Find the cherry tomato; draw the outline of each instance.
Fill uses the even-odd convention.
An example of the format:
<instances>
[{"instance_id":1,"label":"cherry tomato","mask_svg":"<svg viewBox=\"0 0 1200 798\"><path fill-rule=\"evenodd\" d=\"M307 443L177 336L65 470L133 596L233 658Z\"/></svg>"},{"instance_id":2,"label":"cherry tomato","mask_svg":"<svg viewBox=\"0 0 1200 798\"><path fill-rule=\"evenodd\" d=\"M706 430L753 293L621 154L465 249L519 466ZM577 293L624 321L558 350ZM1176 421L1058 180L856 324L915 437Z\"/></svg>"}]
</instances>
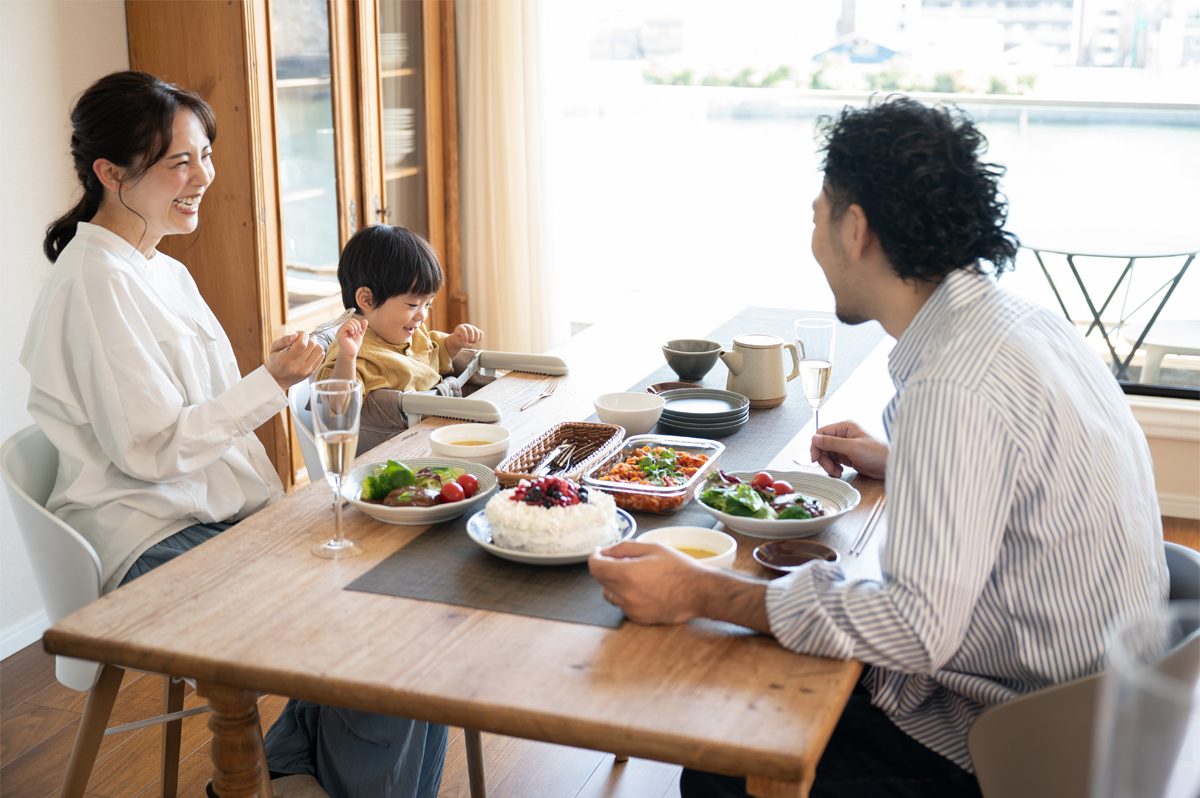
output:
<instances>
[{"instance_id":1,"label":"cherry tomato","mask_svg":"<svg viewBox=\"0 0 1200 798\"><path fill-rule=\"evenodd\" d=\"M463 487L455 481L444 485L441 490L441 496L444 503L452 503L462 501L465 495Z\"/></svg>"},{"instance_id":2,"label":"cherry tomato","mask_svg":"<svg viewBox=\"0 0 1200 798\"><path fill-rule=\"evenodd\" d=\"M775 481L770 473L764 471L756 474L752 480L752 486L757 489L771 489Z\"/></svg>"},{"instance_id":3,"label":"cherry tomato","mask_svg":"<svg viewBox=\"0 0 1200 798\"><path fill-rule=\"evenodd\" d=\"M776 495L784 495L794 493L794 489L788 482L780 480L773 483L773 489Z\"/></svg>"},{"instance_id":4,"label":"cherry tomato","mask_svg":"<svg viewBox=\"0 0 1200 798\"><path fill-rule=\"evenodd\" d=\"M468 473L464 473L457 478L456 482L462 487L465 498L470 498L475 494L478 488L478 479L472 474Z\"/></svg>"}]
</instances>

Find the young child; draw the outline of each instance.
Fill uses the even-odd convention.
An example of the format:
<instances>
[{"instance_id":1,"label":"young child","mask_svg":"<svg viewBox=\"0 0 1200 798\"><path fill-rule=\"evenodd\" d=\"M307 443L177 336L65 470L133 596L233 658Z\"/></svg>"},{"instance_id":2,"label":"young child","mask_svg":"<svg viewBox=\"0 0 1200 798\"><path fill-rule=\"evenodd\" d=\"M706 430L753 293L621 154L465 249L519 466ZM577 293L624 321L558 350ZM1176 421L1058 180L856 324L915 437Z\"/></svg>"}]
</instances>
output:
<instances>
[{"instance_id":1,"label":"young child","mask_svg":"<svg viewBox=\"0 0 1200 798\"><path fill-rule=\"evenodd\" d=\"M400 226L377 225L361 229L347 243L339 260L338 276L345 308L356 307L359 314L342 325L314 379L357 379L363 386L364 405L370 392L382 389L401 391L428 391L453 372L451 361L462 349L483 339L483 332L469 324L459 324L451 334L426 330L424 323L435 295L443 283L444 275L432 246L422 237Z\"/></svg>"}]
</instances>

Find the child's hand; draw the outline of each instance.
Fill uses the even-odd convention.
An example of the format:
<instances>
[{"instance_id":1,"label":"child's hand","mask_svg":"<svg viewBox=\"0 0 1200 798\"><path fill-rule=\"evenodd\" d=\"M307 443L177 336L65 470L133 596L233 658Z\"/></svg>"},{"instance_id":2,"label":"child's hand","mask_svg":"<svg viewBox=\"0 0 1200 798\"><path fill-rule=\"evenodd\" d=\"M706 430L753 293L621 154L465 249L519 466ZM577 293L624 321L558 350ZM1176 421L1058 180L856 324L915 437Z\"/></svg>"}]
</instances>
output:
<instances>
[{"instance_id":1,"label":"child's hand","mask_svg":"<svg viewBox=\"0 0 1200 798\"><path fill-rule=\"evenodd\" d=\"M470 344L480 342L484 335L480 329L468 324L459 324L445 340L448 352L452 359Z\"/></svg>"},{"instance_id":2,"label":"child's hand","mask_svg":"<svg viewBox=\"0 0 1200 798\"><path fill-rule=\"evenodd\" d=\"M336 335L339 346L339 353L350 358L356 357L361 345L368 323L366 319L351 318L340 327Z\"/></svg>"}]
</instances>

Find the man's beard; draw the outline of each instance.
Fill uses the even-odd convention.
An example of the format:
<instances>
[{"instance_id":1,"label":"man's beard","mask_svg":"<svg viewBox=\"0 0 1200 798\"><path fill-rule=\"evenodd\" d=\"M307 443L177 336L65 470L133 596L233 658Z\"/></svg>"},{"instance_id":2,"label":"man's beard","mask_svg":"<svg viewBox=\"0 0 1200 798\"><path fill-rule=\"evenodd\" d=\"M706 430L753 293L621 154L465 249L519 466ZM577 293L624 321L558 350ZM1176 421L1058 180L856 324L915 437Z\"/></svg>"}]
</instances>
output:
<instances>
[{"instance_id":1,"label":"man's beard","mask_svg":"<svg viewBox=\"0 0 1200 798\"><path fill-rule=\"evenodd\" d=\"M835 307L835 314L838 320L843 323L849 325L858 325L871 320L865 316L861 316L845 311L840 307Z\"/></svg>"}]
</instances>

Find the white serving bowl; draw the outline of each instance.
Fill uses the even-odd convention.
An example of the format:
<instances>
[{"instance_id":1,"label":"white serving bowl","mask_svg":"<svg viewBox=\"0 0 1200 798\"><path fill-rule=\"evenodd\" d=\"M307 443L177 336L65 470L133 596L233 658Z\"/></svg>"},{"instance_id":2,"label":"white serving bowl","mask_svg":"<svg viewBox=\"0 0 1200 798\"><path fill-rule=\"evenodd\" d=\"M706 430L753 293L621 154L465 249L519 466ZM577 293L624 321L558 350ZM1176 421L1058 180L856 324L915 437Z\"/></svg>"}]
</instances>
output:
<instances>
[{"instance_id":1,"label":"white serving bowl","mask_svg":"<svg viewBox=\"0 0 1200 798\"><path fill-rule=\"evenodd\" d=\"M361 500L362 482L387 463L381 462L361 465L353 468L342 484L342 495L349 504L378 521L399 525L427 525L453 519L467 512L480 508L498 487L498 481L492 469L481 464L452 459L438 458L405 458L402 462L415 471L425 467L443 467L460 468L474 475L480 482L475 496L456 503L441 504L430 507L394 507Z\"/></svg>"},{"instance_id":2,"label":"white serving bowl","mask_svg":"<svg viewBox=\"0 0 1200 798\"><path fill-rule=\"evenodd\" d=\"M693 492L698 504L727 528L740 534L762 539L777 540L808 537L830 526L841 515L851 510L859 504L861 496L857 490L846 482L820 474L805 472L768 471L776 481L787 481L797 493L820 500L826 511L825 515L809 519L762 519L728 515L705 504L700 498L706 488L706 484L699 484ZM731 474L744 482L749 483L757 472L739 472Z\"/></svg>"},{"instance_id":3,"label":"white serving bowl","mask_svg":"<svg viewBox=\"0 0 1200 798\"><path fill-rule=\"evenodd\" d=\"M628 435L641 435L649 432L659 420L665 402L664 398L655 394L631 391L605 394L595 399L594 404L597 415L602 422L624 427Z\"/></svg>"},{"instance_id":4,"label":"white serving bowl","mask_svg":"<svg viewBox=\"0 0 1200 798\"><path fill-rule=\"evenodd\" d=\"M507 429L491 424L466 423L437 428L430 435L430 447L435 455L465 460L478 463L494 468L505 458L509 449L511 435ZM468 442L487 441L476 445L464 445Z\"/></svg>"},{"instance_id":5,"label":"white serving bowl","mask_svg":"<svg viewBox=\"0 0 1200 798\"><path fill-rule=\"evenodd\" d=\"M718 552L713 556L696 559L699 562L719 568L731 568L735 562L737 550L736 540L729 535L711 528L686 526L665 527L645 532L636 539L640 542L655 542L681 549L692 548Z\"/></svg>"}]
</instances>

